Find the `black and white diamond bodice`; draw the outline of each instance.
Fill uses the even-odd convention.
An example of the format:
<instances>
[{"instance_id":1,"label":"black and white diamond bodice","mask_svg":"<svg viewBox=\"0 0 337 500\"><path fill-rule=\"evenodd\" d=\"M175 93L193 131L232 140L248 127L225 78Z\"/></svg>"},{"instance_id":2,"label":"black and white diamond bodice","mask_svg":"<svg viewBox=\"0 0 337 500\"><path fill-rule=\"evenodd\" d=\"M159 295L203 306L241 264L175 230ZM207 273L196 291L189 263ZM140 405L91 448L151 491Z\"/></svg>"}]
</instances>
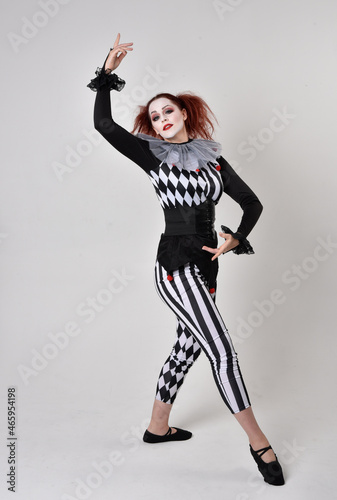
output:
<instances>
[{"instance_id":1,"label":"black and white diamond bodice","mask_svg":"<svg viewBox=\"0 0 337 500\"><path fill-rule=\"evenodd\" d=\"M190 207L199 205L207 199L217 203L223 192L223 184L221 176L216 167L220 168L217 164L210 162L205 167L199 168L193 171L182 169L173 164L169 165L165 163L160 164L157 168L150 171L148 175L155 189L159 201L163 209L167 209L176 207L180 205Z\"/></svg>"}]
</instances>

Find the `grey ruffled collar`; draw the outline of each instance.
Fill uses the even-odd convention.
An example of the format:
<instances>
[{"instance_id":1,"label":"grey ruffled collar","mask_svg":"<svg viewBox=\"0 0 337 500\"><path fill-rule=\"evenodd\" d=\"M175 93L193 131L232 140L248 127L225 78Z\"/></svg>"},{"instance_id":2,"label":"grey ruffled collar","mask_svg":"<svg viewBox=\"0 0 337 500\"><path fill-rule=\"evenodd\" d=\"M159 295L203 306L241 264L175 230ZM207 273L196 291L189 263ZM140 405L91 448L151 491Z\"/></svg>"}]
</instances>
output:
<instances>
[{"instance_id":1,"label":"grey ruffled collar","mask_svg":"<svg viewBox=\"0 0 337 500\"><path fill-rule=\"evenodd\" d=\"M207 166L207 162L213 162L217 163L216 159L221 155L221 145L215 141L203 139L194 139L184 143L171 143L164 140L153 137L146 134L138 133L137 137L148 141L151 152L160 160L168 164L173 164L181 169L183 168L190 171Z\"/></svg>"}]
</instances>

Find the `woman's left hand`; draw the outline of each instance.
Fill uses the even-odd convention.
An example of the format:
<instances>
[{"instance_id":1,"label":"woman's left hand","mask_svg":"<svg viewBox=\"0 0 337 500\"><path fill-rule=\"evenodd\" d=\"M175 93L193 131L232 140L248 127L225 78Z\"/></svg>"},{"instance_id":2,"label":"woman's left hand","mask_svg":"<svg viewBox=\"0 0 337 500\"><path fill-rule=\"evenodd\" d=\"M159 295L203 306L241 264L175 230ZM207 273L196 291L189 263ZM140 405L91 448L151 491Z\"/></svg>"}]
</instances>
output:
<instances>
[{"instance_id":1,"label":"woman's left hand","mask_svg":"<svg viewBox=\"0 0 337 500\"><path fill-rule=\"evenodd\" d=\"M225 241L221 246L217 248L213 248L205 246L202 247L202 249L214 254L214 255L211 260L213 261L214 260L222 254L227 252L238 246L240 242L231 235L226 233L220 232L219 235L220 236L225 239Z\"/></svg>"}]
</instances>

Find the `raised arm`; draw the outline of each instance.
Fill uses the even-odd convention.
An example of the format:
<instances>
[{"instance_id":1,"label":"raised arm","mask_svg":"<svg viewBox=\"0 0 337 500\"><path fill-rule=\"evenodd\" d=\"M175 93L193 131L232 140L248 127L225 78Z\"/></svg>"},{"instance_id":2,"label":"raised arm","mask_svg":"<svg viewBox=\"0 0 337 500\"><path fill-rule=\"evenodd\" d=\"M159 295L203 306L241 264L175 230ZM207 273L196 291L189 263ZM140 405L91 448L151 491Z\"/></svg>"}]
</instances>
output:
<instances>
[{"instance_id":1,"label":"raised arm","mask_svg":"<svg viewBox=\"0 0 337 500\"><path fill-rule=\"evenodd\" d=\"M149 149L148 142L141 139L135 136L116 123L112 118L111 107L110 91L113 90L121 91L126 83L116 75L111 72L117 68L126 55L128 50L132 50L132 43L119 44L120 35L118 34L114 46L110 51L104 62L103 66L96 71L97 77L88 84L88 87L97 92L94 109L94 127L112 146L125 156L140 166L143 170L148 171L157 167L160 162L154 156Z\"/></svg>"}]
</instances>

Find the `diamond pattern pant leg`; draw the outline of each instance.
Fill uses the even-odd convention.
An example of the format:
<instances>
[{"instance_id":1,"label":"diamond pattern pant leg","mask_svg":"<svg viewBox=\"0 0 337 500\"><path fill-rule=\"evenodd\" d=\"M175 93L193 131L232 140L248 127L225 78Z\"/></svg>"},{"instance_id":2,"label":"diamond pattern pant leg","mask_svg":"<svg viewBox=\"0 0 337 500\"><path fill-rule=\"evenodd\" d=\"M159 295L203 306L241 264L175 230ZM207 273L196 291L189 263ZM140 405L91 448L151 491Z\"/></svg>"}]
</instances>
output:
<instances>
[{"instance_id":1,"label":"diamond pattern pant leg","mask_svg":"<svg viewBox=\"0 0 337 500\"><path fill-rule=\"evenodd\" d=\"M183 383L184 379L194 362L199 356L201 352L201 349L198 343L193 336L188 330L185 324L177 317L177 336L175 344L160 373L157 385L156 399L166 403L172 404L177 396L178 391Z\"/></svg>"}]
</instances>

